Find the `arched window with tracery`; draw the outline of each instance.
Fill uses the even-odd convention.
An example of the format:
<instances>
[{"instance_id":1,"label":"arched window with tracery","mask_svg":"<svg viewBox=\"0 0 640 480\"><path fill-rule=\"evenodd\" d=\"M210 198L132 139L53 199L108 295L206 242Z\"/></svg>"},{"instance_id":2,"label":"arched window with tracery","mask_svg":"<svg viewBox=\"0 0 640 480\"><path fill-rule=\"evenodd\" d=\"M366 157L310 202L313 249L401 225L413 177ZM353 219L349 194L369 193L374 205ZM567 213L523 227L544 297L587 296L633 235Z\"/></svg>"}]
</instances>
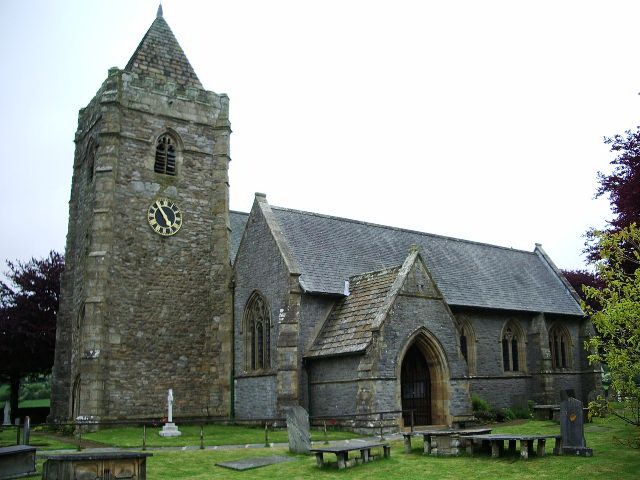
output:
<instances>
[{"instance_id":1,"label":"arched window with tracery","mask_svg":"<svg viewBox=\"0 0 640 480\"><path fill-rule=\"evenodd\" d=\"M549 331L549 345L551 353L552 369L564 369L571 368L571 348L572 344L570 335L566 327L556 324L551 327Z\"/></svg>"},{"instance_id":2,"label":"arched window with tracery","mask_svg":"<svg viewBox=\"0 0 640 480\"><path fill-rule=\"evenodd\" d=\"M503 367L505 372L522 372L526 371L526 355L525 348L524 333L518 324L514 321L510 321L504 327L501 341L502 347Z\"/></svg>"},{"instance_id":3,"label":"arched window with tracery","mask_svg":"<svg viewBox=\"0 0 640 480\"><path fill-rule=\"evenodd\" d=\"M71 407L72 411L72 416L75 420L80 414L80 406L81 384L81 378L78 373L74 381L72 392L72 403Z\"/></svg>"},{"instance_id":4,"label":"arched window with tracery","mask_svg":"<svg viewBox=\"0 0 640 480\"><path fill-rule=\"evenodd\" d=\"M466 361L468 368L469 375L474 375L476 372L476 337L473 329L469 321L463 318L464 319L460 319L459 330L459 338L460 350L464 359Z\"/></svg>"},{"instance_id":5,"label":"arched window with tracery","mask_svg":"<svg viewBox=\"0 0 640 480\"><path fill-rule=\"evenodd\" d=\"M259 292L254 292L247 303L245 310L244 326L245 364L247 370L258 370L270 368L270 334L271 322L269 309L265 298Z\"/></svg>"},{"instance_id":6,"label":"arched window with tracery","mask_svg":"<svg viewBox=\"0 0 640 480\"><path fill-rule=\"evenodd\" d=\"M166 133L158 137L156 144L154 170L157 173L169 175L176 175L176 162L177 152L176 141L170 134Z\"/></svg>"}]
</instances>

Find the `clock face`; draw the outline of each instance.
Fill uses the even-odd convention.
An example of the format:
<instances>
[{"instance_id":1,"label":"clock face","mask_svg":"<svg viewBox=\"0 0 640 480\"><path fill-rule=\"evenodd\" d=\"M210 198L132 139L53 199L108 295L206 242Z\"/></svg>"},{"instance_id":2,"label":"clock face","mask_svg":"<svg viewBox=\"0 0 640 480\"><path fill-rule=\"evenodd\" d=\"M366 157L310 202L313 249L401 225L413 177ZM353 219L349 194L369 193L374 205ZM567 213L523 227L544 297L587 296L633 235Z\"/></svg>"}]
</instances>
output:
<instances>
[{"instance_id":1,"label":"clock face","mask_svg":"<svg viewBox=\"0 0 640 480\"><path fill-rule=\"evenodd\" d=\"M152 229L157 233L164 236L171 236L178 232L178 231L182 225L182 213L176 204L167 198L159 198L148 208L147 219Z\"/></svg>"}]
</instances>

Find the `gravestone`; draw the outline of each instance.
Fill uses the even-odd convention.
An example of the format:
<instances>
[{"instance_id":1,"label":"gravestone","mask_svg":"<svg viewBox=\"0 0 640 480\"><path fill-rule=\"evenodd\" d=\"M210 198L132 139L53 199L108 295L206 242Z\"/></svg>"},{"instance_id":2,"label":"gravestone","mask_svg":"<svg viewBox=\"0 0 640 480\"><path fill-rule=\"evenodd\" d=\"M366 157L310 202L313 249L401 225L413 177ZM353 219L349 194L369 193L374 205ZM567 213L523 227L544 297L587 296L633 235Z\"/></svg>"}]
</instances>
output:
<instances>
[{"instance_id":1,"label":"gravestone","mask_svg":"<svg viewBox=\"0 0 640 480\"><path fill-rule=\"evenodd\" d=\"M8 399L5 403L4 410L4 417L3 426L10 426L11 424L10 415L11 417L11 409L10 402Z\"/></svg>"},{"instance_id":2,"label":"gravestone","mask_svg":"<svg viewBox=\"0 0 640 480\"><path fill-rule=\"evenodd\" d=\"M564 390L560 390L560 398L561 402L569 399L570 398L575 398L575 390L573 389L568 389Z\"/></svg>"},{"instance_id":3,"label":"gravestone","mask_svg":"<svg viewBox=\"0 0 640 480\"><path fill-rule=\"evenodd\" d=\"M583 406L582 402L574 398L569 398L561 403L560 408L560 422L562 441L562 453L580 456L592 456L593 452L591 448L587 448L584 433Z\"/></svg>"},{"instance_id":4,"label":"gravestone","mask_svg":"<svg viewBox=\"0 0 640 480\"><path fill-rule=\"evenodd\" d=\"M22 444L25 445L29 445L30 439L30 417L26 415L23 427L23 431Z\"/></svg>"},{"instance_id":5,"label":"gravestone","mask_svg":"<svg viewBox=\"0 0 640 480\"><path fill-rule=\"evenodd\" d=\"M289 451L295 453L309 453L311 448L310 428L308 412L303 407L299 406L293 406L285 409L288 436L289 440Z\"/></svg>"},{"instance_id":6,"label":"gravestone","mask_svg":"<svg viewBox=\"0 0 640 480\"><path fill-rule=\"evenodd\" d=\"M173 422L172 414L173 400L173 390L169 388L167 397L168 409L168 413L167 422L159 433L160 436L167 437L174 437L181 436L181 433L178 428Z\"/></svg>"},{"instance_id":7,"label":"gravestone","mask_svg":"<svg viewBox=\"0 0 640 480\"><path fill-rule=\"evenodd\" d=\"M218 466L228 468L233 470L242 471L250 469L258 468L275 464L280 463L296 461L298 458L283 456L279 456L261 457L245 459L236 461L221 462L216 464Z\"/></svg>"}]
</instances>

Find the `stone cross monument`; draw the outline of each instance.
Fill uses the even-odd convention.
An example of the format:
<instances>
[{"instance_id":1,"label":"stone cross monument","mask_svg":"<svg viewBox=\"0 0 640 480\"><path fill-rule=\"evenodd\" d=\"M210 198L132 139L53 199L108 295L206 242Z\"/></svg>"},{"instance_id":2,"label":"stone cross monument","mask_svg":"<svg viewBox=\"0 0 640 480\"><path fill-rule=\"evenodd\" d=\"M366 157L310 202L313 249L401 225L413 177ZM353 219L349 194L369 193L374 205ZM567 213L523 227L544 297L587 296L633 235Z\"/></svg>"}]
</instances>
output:
<instances>
[{"instance_id":1,"label":"stone cross monument","mask_svg":"<svg viewBox=\"0 0 640 480\"><path fill-rule=\"evenodd\" d=\"M160 436L167 437L172 437L181 436L181 433L178 428L173 422L173 404L174 398L172 389L169 389L167 397L168 411L167 423L163 427L163 429L159 433Z\"/></svg>"}]
</instances>

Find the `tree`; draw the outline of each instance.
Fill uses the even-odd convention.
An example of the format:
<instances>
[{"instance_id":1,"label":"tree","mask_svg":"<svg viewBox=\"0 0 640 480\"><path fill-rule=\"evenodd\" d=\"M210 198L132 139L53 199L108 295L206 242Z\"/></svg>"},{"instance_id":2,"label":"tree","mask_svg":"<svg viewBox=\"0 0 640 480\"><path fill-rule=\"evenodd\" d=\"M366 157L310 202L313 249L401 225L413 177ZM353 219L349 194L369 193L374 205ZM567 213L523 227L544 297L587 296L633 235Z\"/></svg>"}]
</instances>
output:
<instances>
[{"instance_id":1,"label":"tree","mask_svg":"<svg viewBox=\"0 0 640 480\"><path fill-rule=\"evenodd\" d=\"M20 379L29 375L50 372L53 365L57 314L59 308L60 280L64 267L64 256L51 250L48 257L41 259L32 259L26 263L7 261L8 270L5 274L9 282L0 282L0 359L0 379L9 382L11 390L10 400L12 415L17 413Z\"/></svg>"},{"instance_id":2,"label":"tree","mask_svg":"<svg viewBox=\"0 0 640 480\"><path fill-rule=\"evenodd\" d=\"M597 274L586 270L581 270L563 270L562 272L564 276L584 302L586 302L588 306L595 310L599 309L599 305L595 301L588 299L584 291L584 286L599 288L603 287L604 284Z\"/></svg>"},{"instance_id":3,"label":"tree","mask_svg":"<svg viewBox=\"0 0 640 480\"><path fill-rule=\"evenodd\" d=\"M613 410L613 413L640 428L640 267L640 229L634 223L616 232L595 232L600 258L596 264L598 274L604 285L600 288L585 287L586 299L594 301L601 307L599 309L587 308L597 333L585 343L591 351L589 358L591 362L600 362L608 365L612 380L611 387L613 391L618 393L625 405L625 410ZM635 269L631 272L626 269L625 265L635 265Z\"/></svg>"},{"instance_id":4,"label":"tree","mask_svg":"<svg viewBox=\"0 0 640 480\"><path fill-rule=\"evenodd\" d=\"M610 163L614 168L610 174L598 173L598 180L599 184L595 197L600 197L608 194L614 216L605 232L614 233L619 231L633 223L640 225L640 127L636 127L636 131L628 130L622 135L618 134L612 137L605 137L605 143L611 145L610 151L617 155ZM599 237L593 228L586 233L587 241L585 251L590 262L596 263L600 258L598 251ZM637 266L632 263L622 263L626 271L633 271Z\"/></svg>"}]
</instances>

